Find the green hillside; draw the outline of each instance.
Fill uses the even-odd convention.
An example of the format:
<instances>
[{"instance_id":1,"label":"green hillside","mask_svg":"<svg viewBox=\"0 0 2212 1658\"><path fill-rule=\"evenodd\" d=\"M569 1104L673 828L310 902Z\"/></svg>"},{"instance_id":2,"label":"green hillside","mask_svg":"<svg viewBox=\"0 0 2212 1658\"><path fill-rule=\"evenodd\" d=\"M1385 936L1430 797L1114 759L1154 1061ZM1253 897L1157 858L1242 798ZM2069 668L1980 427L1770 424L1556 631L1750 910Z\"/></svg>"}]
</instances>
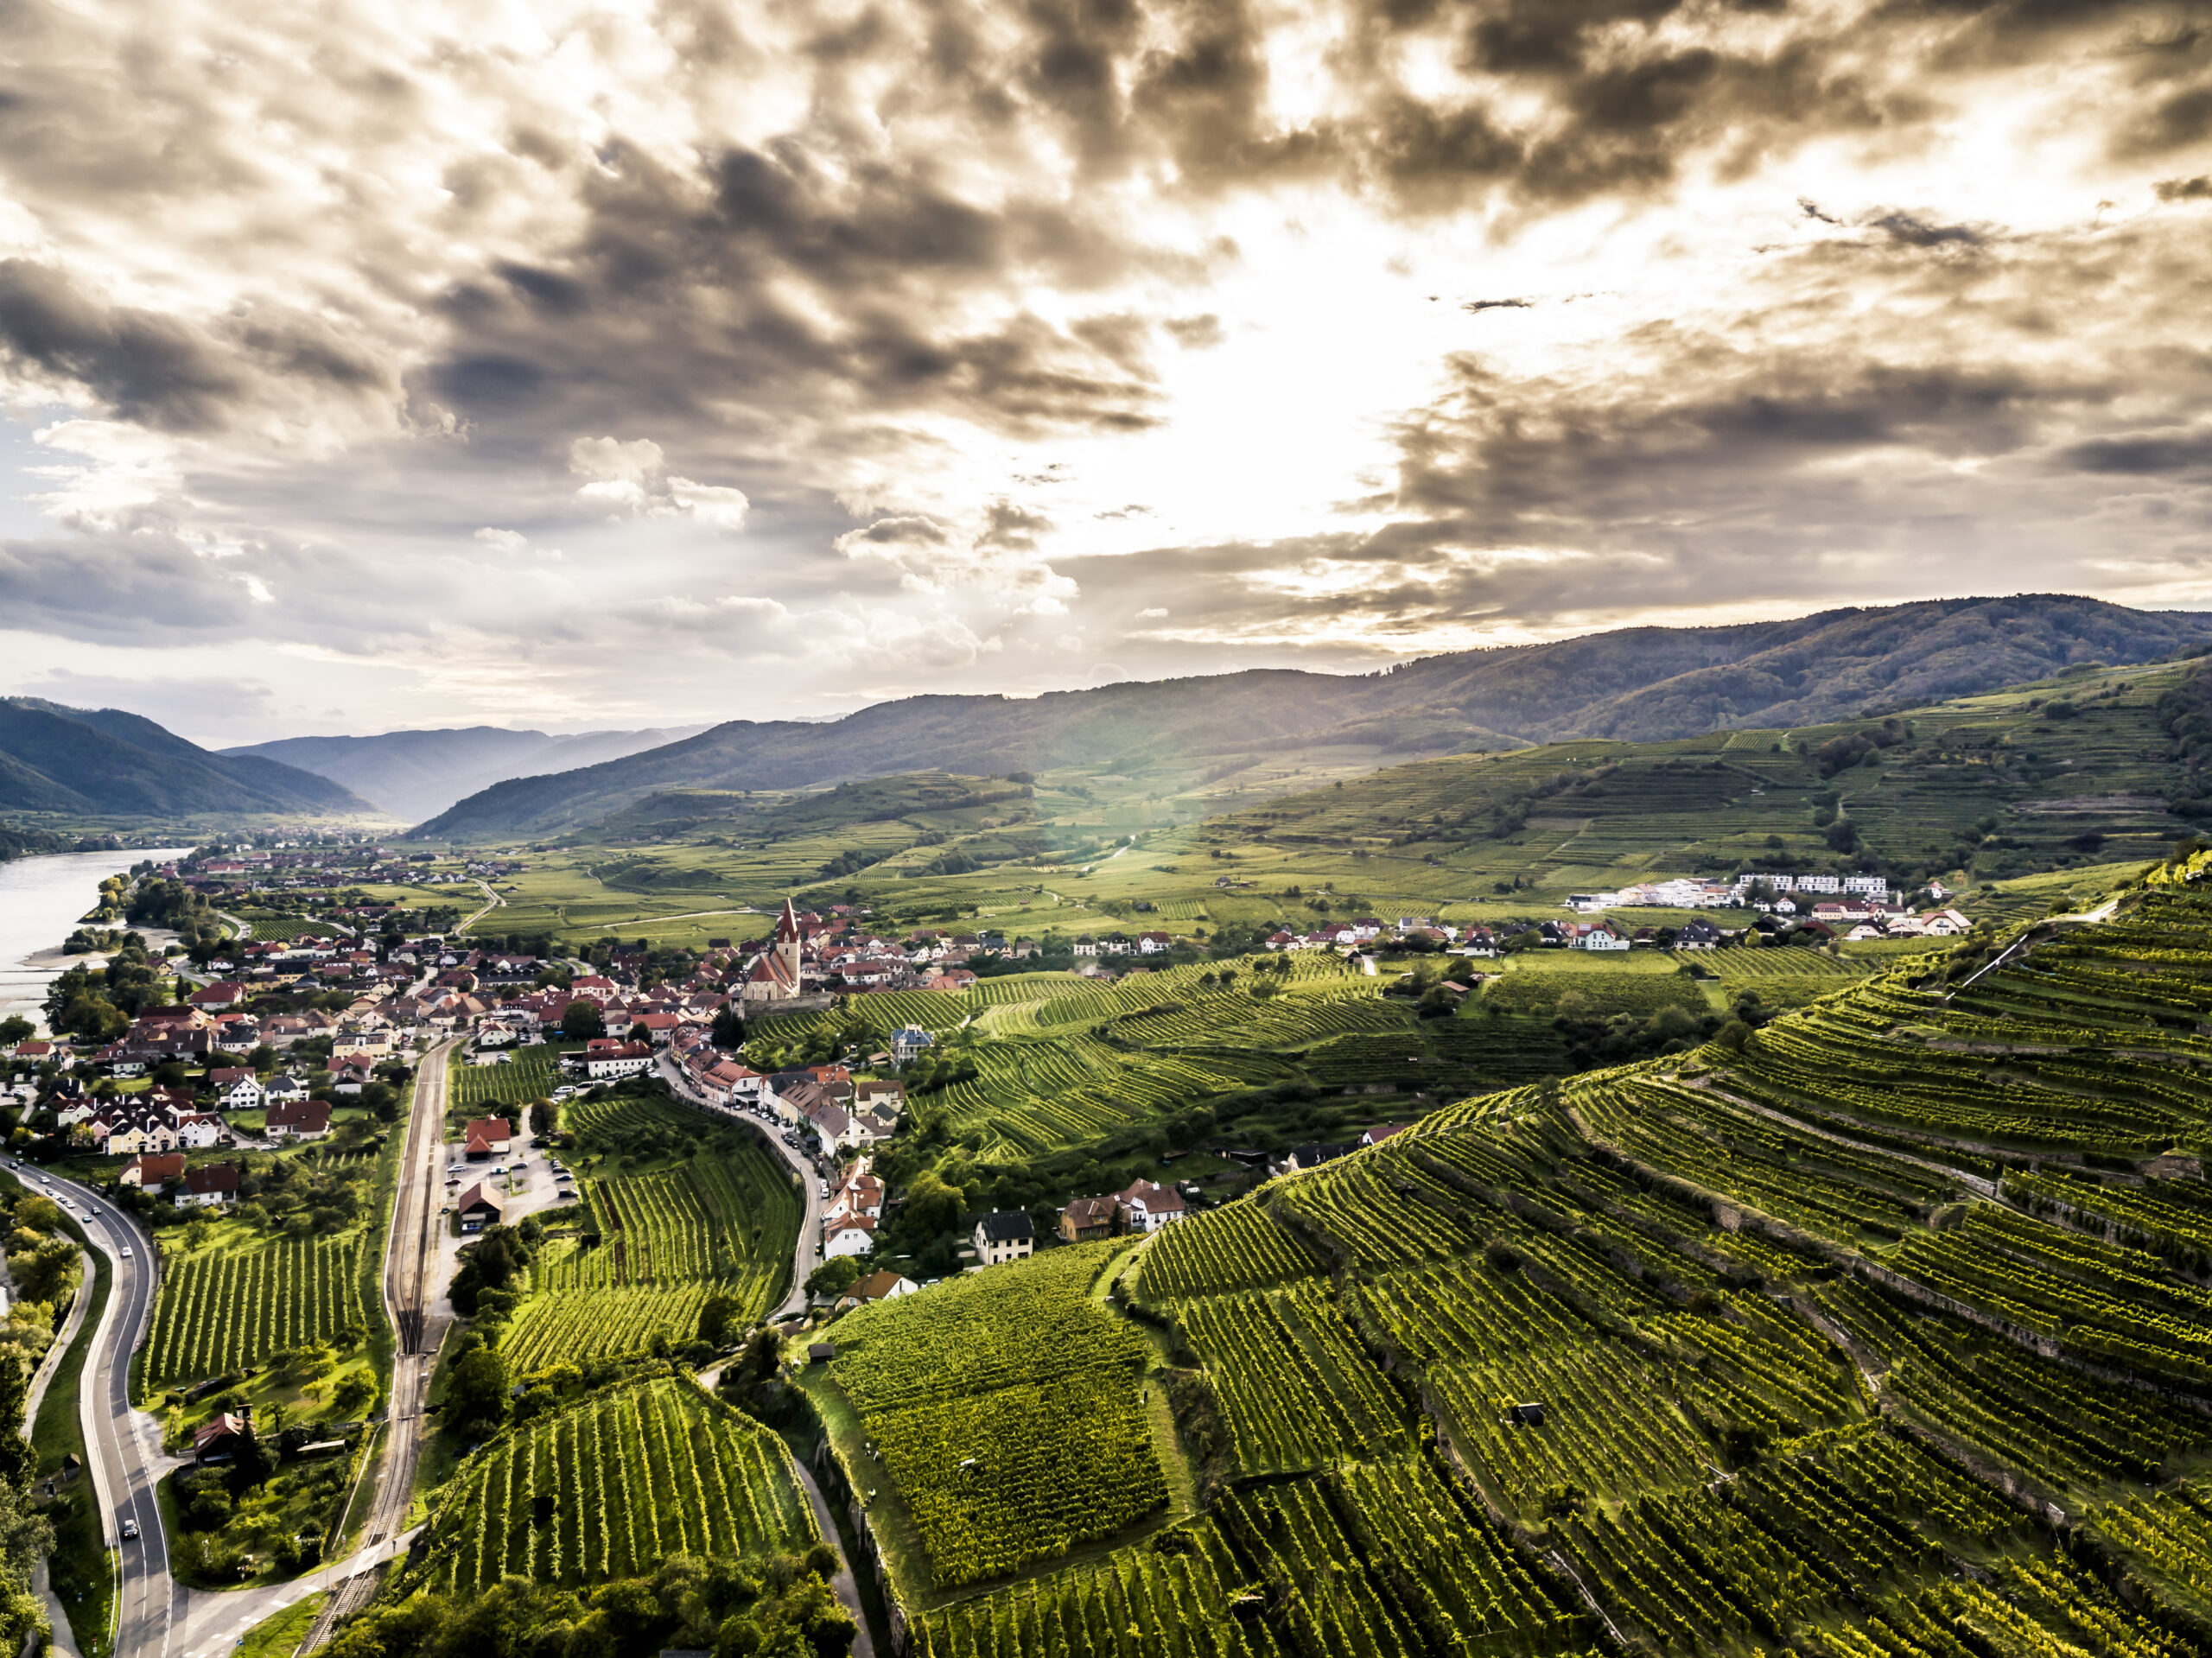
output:
<instances>
[{"instance_id":1,"label":"green hillside","mask_svg":"<svg viewBox=\"0 0 2212 1658\"><path fill-rule=\"evenodd\" d=\"M1472 1099L1389 1140L1144 1240L1116 1265L1121 1298L1165 1356L1142 1388L1169 1401L1199 1508L1163 1532L1139 1515L1114 1548L968 1598L917 1593L915 1652L1046 1655L1115 1649L1218 1653L1659 1650L1841 1655L2186 1655L2212 1638L2212 1211L2200 1160L2212 1147L2212 854L2132 890L2107 920L2049 922L1860 981L1807 1010L1671 1058ZM901 1510L924 1515L964 1486L966 1469L890 1453L878 1468L838 1440L847 1473L895 1483ZM956 1292L944 1287L871 1312L863 1352L925 1350ZM1045 1342L931 1383L933 1401L1015 1387L1063 1347ZM986 1467L1014 1454L982 1411L962 1448ZM1104 1462L1062 1483L1128 1485Z\"/></svg>"},{"instance_id":2,"label":"green hillside","mask_svg":"<svg viewBox=\"0 0 2212 1658\"><path fill-rule=\"evenodd\" d=\"M338 783L279 762L253 755L226 756L203 750L143 717L112 709L78 710L31 697L0 698L0 808L97 817L180 816L196 814L306 813L319 815L368 814L373 808Z\"/></svg>"},{"instance_id":3,"label":"green hillside","mask_svg":"<svg viewBox=\"0 0 2212 1658\"><path fill-rule=\"evenodd\" d=\"M883 924L975 918L1040 937L1145 922L1213 938L1366 913L1470 919L1554 913L1568 893L1693 873L1881 871L1900 883L1936 875L1980 889L2044 873L2141 864L2188 831L2205 788L2190 755L2208 682L2202 658L2139 670L2093 670L1872 719L1634 744L1591 740L1375 767L1357 751L1327 748L1193 766L1064 769L1024 781L909 773L813 792L664 793L568 842L533 843L533 856L485 928L585 938L613 933L677 944L757 933L786 893L870 904Z\"/></svg>"},{"instance_id":4,"label":"green hillside","mask_svg":"<svg viewBox=\"0 0 2212 1658\"><path fill-rule=\"evenodd\" d=\"M1661 741L1709 730L1826 721L1995 689L2090 664L2138 666L2203 646L2212 626L2193 613L2140 612L2066 595L2019 595L1828 612L1793 620L1706 628L1635 628L1549 643L1430 657L1365 677L1266 670L1044 694L1033 698L931 696L874 705L830 723L734 721L681 741L598 765L503 782L463 800L416 831L429 839L544 834L588 825L646 797L672 790L783 790L928 769L995 775L1080 768L1156 771L1317 749L1358 751L1370 765L1413 754L1500 748L1568 736Z\"/></svg>"}]
</instances>

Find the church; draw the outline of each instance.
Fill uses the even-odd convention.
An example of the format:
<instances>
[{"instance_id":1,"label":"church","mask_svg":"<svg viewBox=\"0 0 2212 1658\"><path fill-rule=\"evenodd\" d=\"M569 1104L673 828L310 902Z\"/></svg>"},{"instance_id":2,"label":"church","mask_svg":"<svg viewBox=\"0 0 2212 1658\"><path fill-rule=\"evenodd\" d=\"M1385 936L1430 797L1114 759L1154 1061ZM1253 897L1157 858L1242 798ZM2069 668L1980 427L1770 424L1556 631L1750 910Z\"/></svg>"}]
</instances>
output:
<instances>
[{"instance_id":1,"label":"church","mask_svg":"<svg viewBox=\"0 0 2212 1658\"><path fill-rule=\"evenodd\" d=\"M740 992L740 1003L751 1004L797 1001L804 993L802 969L802 931L791 900L787 896L767 947L747 974Z\"/></svg>"}]
</instances>

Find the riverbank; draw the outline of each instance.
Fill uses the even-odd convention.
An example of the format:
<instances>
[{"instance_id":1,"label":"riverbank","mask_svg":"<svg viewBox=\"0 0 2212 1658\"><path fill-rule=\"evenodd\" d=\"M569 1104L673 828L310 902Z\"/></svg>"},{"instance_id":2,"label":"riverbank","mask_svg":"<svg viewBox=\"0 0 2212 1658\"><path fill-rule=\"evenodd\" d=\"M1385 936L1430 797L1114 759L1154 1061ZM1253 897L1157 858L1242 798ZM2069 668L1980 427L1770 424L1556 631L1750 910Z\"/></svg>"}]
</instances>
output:
<instances>
[{"instance_id":1,"label":"riverbank","mask_svg":"<svg viewBox=\"0 0 2212 1658\"><path fill-rule=\"evenodd\" d=\"M44 1033L42 1009L48 986L68 967L106 958L63 955L60 945L99 901L99 881L143 861L165 861L185 855L186 848L31 855L0 863L0 1019L18 1014L29 1019ZM173 933L142 929L150 943L174 942Z\"/></svg>"}]
</instances>

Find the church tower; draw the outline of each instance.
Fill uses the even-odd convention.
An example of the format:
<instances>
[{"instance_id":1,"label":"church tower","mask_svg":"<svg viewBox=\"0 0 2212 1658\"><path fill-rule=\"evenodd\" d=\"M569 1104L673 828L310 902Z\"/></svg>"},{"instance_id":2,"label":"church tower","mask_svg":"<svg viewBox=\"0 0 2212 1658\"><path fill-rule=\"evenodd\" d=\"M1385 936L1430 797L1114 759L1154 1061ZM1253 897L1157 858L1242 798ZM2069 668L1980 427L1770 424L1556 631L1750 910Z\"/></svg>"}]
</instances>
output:
<instances>
[{"instance_id":1,"label":"church tower","mask_svg":"<svg viewBox=\"0 0 2212 1658\"><path fill-rule=\"evenodd\" d=\"M796 995L802 984L802 935L791 901L788 895L773 932L772 948L781 967L781 974L790 987L789 994Z\"/></svg>"}]
</instances>

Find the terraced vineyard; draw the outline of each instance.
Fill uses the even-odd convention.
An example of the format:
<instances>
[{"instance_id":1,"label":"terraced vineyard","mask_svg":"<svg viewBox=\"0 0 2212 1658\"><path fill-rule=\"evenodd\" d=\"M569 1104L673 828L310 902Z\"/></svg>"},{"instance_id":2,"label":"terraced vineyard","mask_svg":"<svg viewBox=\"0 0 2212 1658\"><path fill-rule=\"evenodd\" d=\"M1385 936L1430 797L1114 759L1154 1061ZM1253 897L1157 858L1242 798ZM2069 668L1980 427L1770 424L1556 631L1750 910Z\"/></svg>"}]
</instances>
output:
<instances>
[{"instance_id":1,"label":"terraced vineyard","mask_svg":"<svg viewBox=\"0 0 2212 1658\"><path fill-rule=\"evenodd\" d=\"M906 1497L938 1587L951 1588L1002 1574L1123 1528L1166 1502L1166 1483L1136 1393L1151 1352L1145 1340L1091 1299L1093 1280L1119 1253L1120 1244L1081 1245L939 1286L905 1300L864 1308L840 1321L831 1380L857 1413L871 1451Z\"/></svg>"},{"instance_id":2,"label":"terraced vineyard","mask_svg":"<svg viewBox=\"0 0 2212 1658\"><path fill-rule=\"evenodd\" d=\"M556 1235L543 1246L531 1295L517 1312L501 1343L512 1365L523 1375L554 1363L645 1350L657 1334L687 1342L710 1293L737 1297L741 1324L756 1321L785 1298L804 1203L785 1165L756 1135L672 1105L630 1099L588 1102L568 1108L566 1125L581 1137L635 1144L641 1130L677 1133L703 1143L703 1151L664 1170L578 1180L579 1200L590 1219L575 1236Z\"/></svg>"},{"instance_id":3,"label":"terraced vineyard","mask_svg":"<svg viewBox=\"0 0 2212 1658\"><path fill-rule=\"evenodd\" d=\"M836 1020L857 1020L879 1037L909 1021L944 1032L973 1018L977 1076L927 1098L944 1110L955 1135L981 1135L980 1158L1010 1163L1099 1140L1178 1109L1276 1084L1363 1087L1384 1080L1408 1091L1454 1095L1562 1073L1573 1068L1564 1044L1546 1020L1516 1019L1416 1020L1410 1002L1382 997L1383 981L1362 976L1335 955L1304 951L1294 956L1211 966L1192 963L1107 982L1061 973L985 979L967 993L912 992L854 997L842 1013L766 1021L770 1032L804 1032ZM1668 969L1649 976L1663 988L1645 1001L1705 1008L1701 992ZM1590 989L1621 975L1574 974L1571 980Z\"/></svg>"},{"instance_id":4,"label":"terraced vineyard","mask_svg":"<svg viewBox=\"0 0 2212 1658\"><path fill-rule=\"evenodd\" d=\"M361 1301L359 1239L350 1236L339 1239L287 1239L242 1249L209 1250L169 1261L162 1274L146 1347L145 1381L155 1388L232 1372L257 1364L272 1352L311 1343L329 1344L349 1328L365 1332L370 1318Z\"/></svg>"},{"instance_id":5,"label":"terraced vineyard","mask_svg":"<svg viewBox=\"0 0 2212 1658\"><path fill-rule=\"evenodd\" d=\"M1203 1388L1184 1389L1185 1432L1225 1483L1203 1515L1165 1537L920 1617L914 1649L928 1654L1567 1652L1615 1636L1634 1650L1861 1658L2183 1658L2212 1637L2212 1205L2195 1155L2212 1132L2212 891L2176 878L2133 893L2116 920L2027 936L1968 988L1935 956L1819 974L1835 994L1767 1026L1737 1054L1720 1047L1467 1101L1386 1141L1189 1222L1147 1243L1126 1285L1147 1314L1166 1321Z\"/></svg>"},{"instance_id":6,"label":"terraced vineyard","mask_svg":"<svg viewBox=\"0 0 2212 1658\"><path fill-rule=\"evenodd\" d=\"M431 1521L420 1572L408 1573L406 1588L424 1585L448 1594L474 1595L512 1574L572 1586L645 1574L663 1559L683 1552L704 1559L805 1552L820 1536L785 1448L771 1432L710 1399L688 1381L669 1379L617 1387L504 1433L474 1453L456 1475Z\"/></svg>"}]
</instances>

